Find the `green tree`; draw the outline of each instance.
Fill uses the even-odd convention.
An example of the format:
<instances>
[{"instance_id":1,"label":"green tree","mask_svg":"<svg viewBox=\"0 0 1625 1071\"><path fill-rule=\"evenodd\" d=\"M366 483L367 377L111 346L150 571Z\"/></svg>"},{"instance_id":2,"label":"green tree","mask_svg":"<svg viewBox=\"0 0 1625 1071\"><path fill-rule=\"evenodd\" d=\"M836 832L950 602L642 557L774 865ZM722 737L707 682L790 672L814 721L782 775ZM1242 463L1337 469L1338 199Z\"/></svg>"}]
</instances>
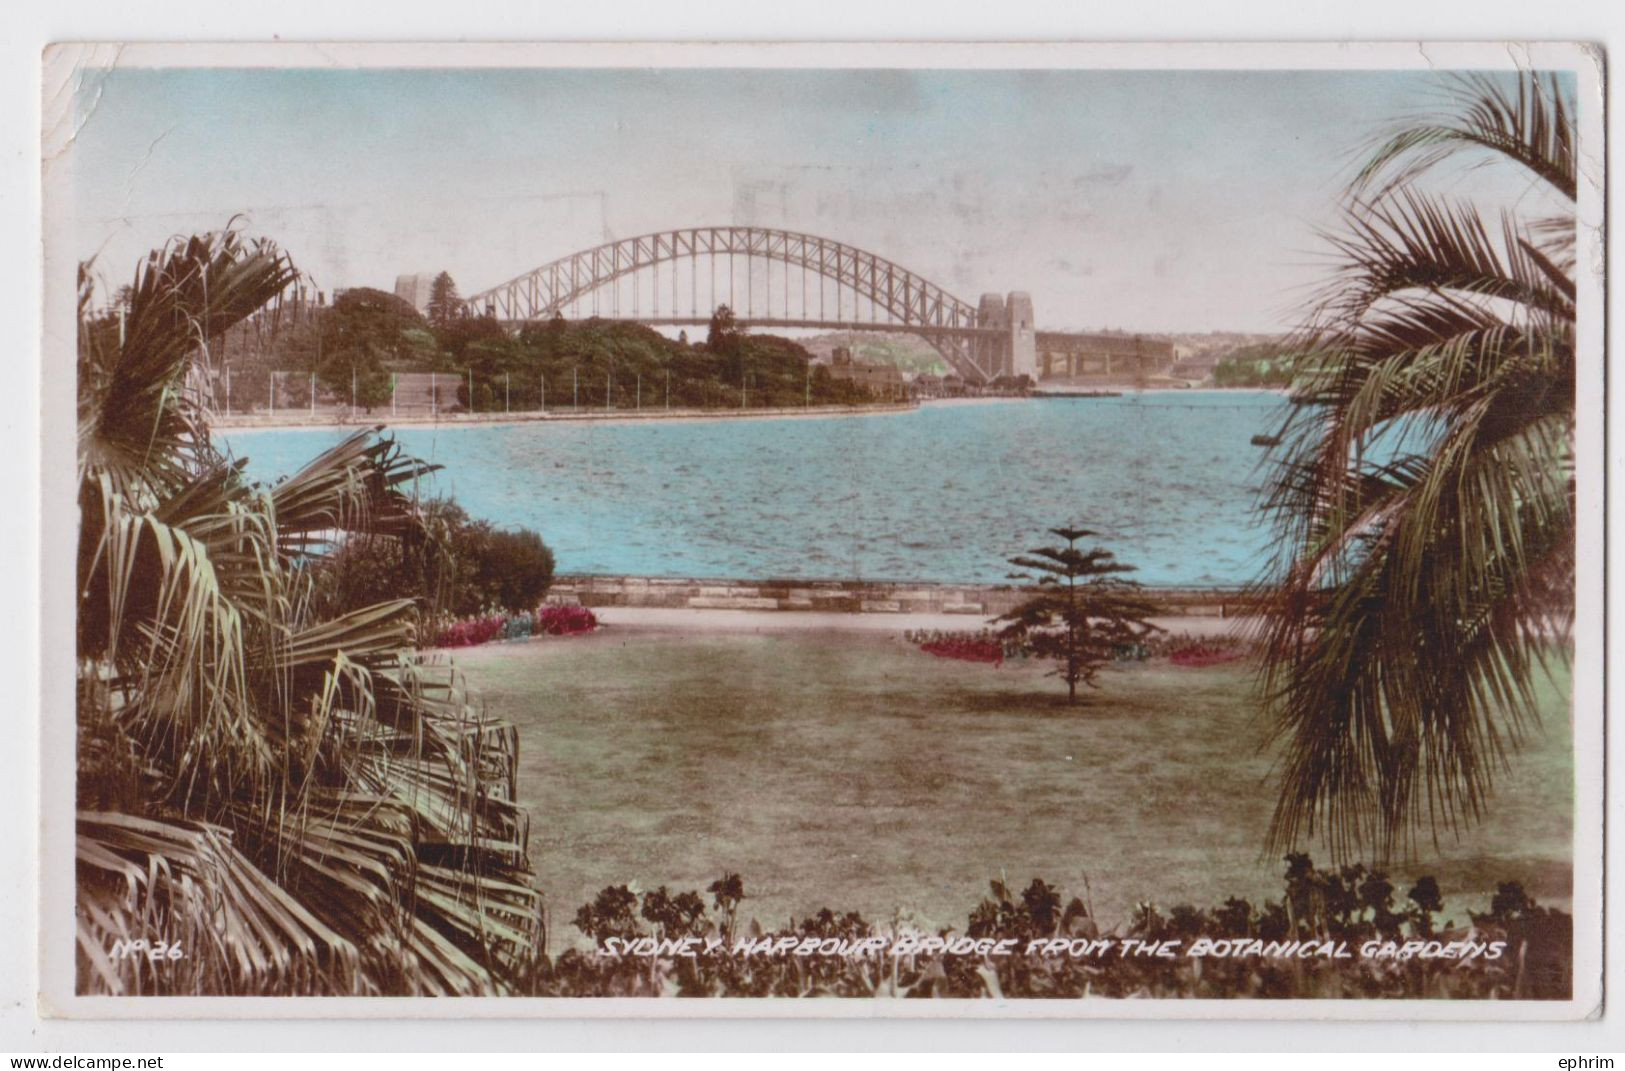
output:
<instances>
[{"instance_id":1,"label":"green tree","mask_svg":"<svg viewBox=\"0 0 1625 1071\"><path fill-rule=\"evenodd\" d=\"M473 708L455 671L415 655L413 602L387 598L339 615L319 612L312 566L348 538L405 539L421 530L421 517L405 490L429 469L371 430L351 435L272 487L251 484L211 440L198 325L225 329L276 300L297 276L289 260L269 242L249 242L230 231L178 240L150 255L135 272L122 339L115 323L93 314L89 272L80 269L77 637L77 906L79 987L94 993L271 994L494 994L513 990L539 950L541 903L524 862L525 823L513 797L511 730ZM180 944L186 956L157 970L142 957L112 958L114 942L140 939Z\"/></svg>"},{"instance_id":2,"label":"green tree","mask_svg":"<svg viewBox=\"0 0 1625 1071\"><path fill-rule=\"evenodd\" d=\"M515 409L540 404L544 385L549 406L569 405L573 382L579 381L582 404L597 404L612 382L616 407L662 407L669 398L672 407L738 407L742 375L748 374L751 405L799 407L809 400L814 404L873 402L873 393L854 382L831 378L825 366L812 365L810 353L796 341L769 335L742 334L726 326L727 315L719 317L719 343L727 353L715 354L708 347L683 345L642 324L595 319L567 321L560 317L523 324L515 338L469 345L451 368L474 370L477 394L488 384L494 389L490 404L502 405L504 384L510 386ZM497 360L487 361L485 354L496 354Z\"/></svg>"},{"instance_id":3,"label":"green tree","mask_svg":"<svg viewBox=\"0 0 1625 1071\"><path fill-rule=\"evenodd\" d=\"M1002 639L1023 641L1039 657L1059 660L1063 665L1054 672L1068 683L1068 703L1076 703L1078 683L1092 685L1099 668L1114 659L1123 648L1136 644L1158 628L1146 620L1156 609L1141 594L1139 584L1121 579L1120 574L1133 571L1133 567L1116 562L1113 554L1099 547L1081 550L1076 541L1096 535L1085 529L1057 528L1050 532L1066 540L1066 547L1041 547L1009 559L1013 565L1039 573L1026 598L994 622L1005 622L999 634Z\"/></svg>"},{"instance_id":4,"label":"green tree","mask_svg":"<svg viewBox=\"0 0 1625 1071\"><path fill-rule=\"evenodd\" d=\"M706 347L709 352L721 356L730 355L737 351L739 343L745 332L738 324L735 312L725 303L715 309L709 322Z\"/></svg>"},{"instance_id":5,"label":"green tree","mask_svg":"<svg viewBox=\"0 0 1625 1071\"><path fill-rule=\"evenodd\" d=\"M354 394L356 404L369 409L389 402L392 368L412 364L423 356L421 344L411 333L423 327L423 320L409 304L392 294L364 287L343 291L315 321L311 330L294 334L289 348L302 355L302 360L331 395L347 400Z\"/></svg>"},{"instance_id":6,"label":"green tree","mask_svg":"<svg viewBox=\"0 0 1625 1071\"><path fill-rule=\"evenodd\" d=\"M418 525L406 538L380 538L368 533L349 534L316 569L316 600L322 612L345 613L384 599L414 599L423 618L434 624L447 616L465 616L496 608L516 611L535 608L553 583L554 555L537 533L525 528L499 529L487 521L473 519L451 498L435 498L419 504Z\"/></svg>"},{"instance_id":7,"label":"green tree","mask_svg":"<svg viewBox=\"0 0 1625 1071\"><path fill-rule=\"evenodd\" d=\"M1332 239L1342 263L1300 336L1292 408L1269 491L1280 556L1258 590L1267 616L1265 693L1284 745L1280 795L1269 837L1277 848L1320 833L1341 858L1372 849L1384 856L1409 843L1420 826L1471 822L1484 809L1493 769L1536 714L1533 688L1542 664L1554 649L1564 658L1573 608L1575 309L1573 201L1576 193L1573 112L1555 78L1526 74L1510 78L1475 77L1457 83L1452 113L1394 130L1355 178L1345 229ZM1459 153L1514 165L1537 180L1516 206L1487 221L1478 207L1429 193L1418 184L1426 170Z\"/></svg>"},{"instance_id":8,"label":"green tree","mask_svg":"<svg viewBox=\"0 0 1625 1071\"><path fill-rule=\"evenodd\" d=\"M1262 343L1240 347L1222 356L1214 368L1213 376L1215 385L1222 387L1287 387L1291 385L1295 371L1304 362L1285 351L1280 343Z\"/></svg>"},{"instance_id":9,"label":"green tree","mask_svg":"<svg viewBox=\"0 0 1625 1071\"><path fill-rule=\"evenodd\" d=\"M500 349L506 348L510 341L507 331L495 317L487 316L457 317L435 328L435 336L445 357L450 359L442 362L443 366L449 368L459 366L467 357L470 348L482 344L489 348Z\"/></svg>"},{"instance_id":10,"label":"green tree","mask_svg":"<svg viewBox=\"0 0 1625 1071\"><path fill-rule=\"evenodd\" d=\"M463 617L497 608L515 611L536 607L552 583L554 561L551 551L536 532L521 528L510 530L498 529L488 521L472 519L462 507L447 497L426 502L422 511L428 538L424 552L416 557L422 568L426 588L434 594L427 608L431 618L446 614Z\"/></svg>"},{"instance_id":11,"label":"green tree","mask_svg":"<svg viewBox=\"0 0 1625 1071\"><path fill-rule=\"evenodd\" d=\"M426 311L429 322L439 329L445 327L462 314L464 303L458 294L456 285L449 273L442 270L431 283L430 295Z\"/></svg>"},{"instance_id":12,"label":"green tree","mask_svg":"<svg viewBox=\"0 0 1625 1071\"><path fill-rule=\"evenodd\" d=\"M485 535L476 575L477 582L484 591L488 604L512 611L535 609L553 581L554 556L537 532L522 528L509 530L492 527Z\"/></svg>"}]
</instances>

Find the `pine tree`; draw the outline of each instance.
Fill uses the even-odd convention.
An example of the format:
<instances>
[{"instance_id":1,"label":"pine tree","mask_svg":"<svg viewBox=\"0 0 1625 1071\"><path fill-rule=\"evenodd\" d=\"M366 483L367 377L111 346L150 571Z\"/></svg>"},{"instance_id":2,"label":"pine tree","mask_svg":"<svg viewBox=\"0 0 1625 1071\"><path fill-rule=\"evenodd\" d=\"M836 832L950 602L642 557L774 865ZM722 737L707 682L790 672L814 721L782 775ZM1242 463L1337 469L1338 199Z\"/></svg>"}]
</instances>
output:
<instances>
[{"instance_id":1,"label":"pine tree","mask_svg":"<svg viewBox=\"0 0 1625 1071\"><path fill-rule=\"evenodd\" d=\"M1116 562L1113 554L1099 547L1078 549L1077 541L1097 534L1085 529L1057 528L1049 531L1067 541L1066 547L1041 547L1009 559L1013 565L1039 573L1026 599L995 621L1008 623L999 632L1001 639L1025 641L1035 655L1064 662L1054 673L1068 684L1068 703L1076 703L1078 683L1091 684L1099 668L1112 660L1123 647L1137 643L1159 628L1146 620L1156 608L1140 594L1140 584L1118 578L1135 567Z\"/></svg>"},{"instance_id":2,"label":"pine tree","mask_svg":"<svg viewBox=\"0 0 1625 1071\"><path fill-rule=\"evenodd\" d=\"M737 323L736 313L730 306L723 304L715 308L709 323L706 347L712 354L729 355L738 351L740 338L745 332Z\"/></svg>"},{"instance_id":3,"label":"pine tree","mask_svg":"<svg viewBox=\"0 0 1625 1071\"><path fill-rule=\"evenodd\" d=\"M432 281L429 301L426 312L429 320L435 327L445 327L460 314L463 303L457 292L456 285L449 273L443 271Z\"/></svg>"}]
</instances>

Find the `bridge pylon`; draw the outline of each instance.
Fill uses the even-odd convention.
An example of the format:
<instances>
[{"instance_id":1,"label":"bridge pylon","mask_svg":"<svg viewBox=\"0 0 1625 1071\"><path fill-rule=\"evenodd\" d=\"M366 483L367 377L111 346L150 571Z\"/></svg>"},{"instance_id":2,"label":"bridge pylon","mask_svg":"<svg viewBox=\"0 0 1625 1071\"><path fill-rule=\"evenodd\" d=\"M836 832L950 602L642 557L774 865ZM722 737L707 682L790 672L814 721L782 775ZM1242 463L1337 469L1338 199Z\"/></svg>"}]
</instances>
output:
<instances>
[{"instance_id":1,"label":"bridge pylon","mask_svg":"<svg viewBox=\"0 0 1625 1071\"><path fill-rule=\"evenodd\" d=\"M1035 382L1038 378L1036 332L1032 300L1028 292L1014 291L1007 296L1006 320L1009 331L1008 345L1010 357L1009 374L1016 376L1026 376Z\"/></svg>"},{"instance_id":2,"label":"bridge pylon","mask_svg":"<svg viewBox=\"0 0 1625 1071\"><path fill-rule=\"evenodd\" d=\"M1014 291L1002 296L992 291L981 295L976 312L976 326L990 332L975 340L977 364L989 371L989 377L1026 375L1036 381L1038 377L1036 339L1032 299L1027 292Z\"/></svg>"},{"instance_id":3,"label":"bridge pylon","mask_svg":"<svg viewBox=\"0 0 1625 1071\"><path fill-rule=\"evenodd\" d=\"M1005 299L995 292L985 292L980 297L976 313L976 326L990 332L975 340L974 346L977 365L986 371L990 379L1005 374L1009 361L1007 304Z\"/></svg>"}]
</instances>

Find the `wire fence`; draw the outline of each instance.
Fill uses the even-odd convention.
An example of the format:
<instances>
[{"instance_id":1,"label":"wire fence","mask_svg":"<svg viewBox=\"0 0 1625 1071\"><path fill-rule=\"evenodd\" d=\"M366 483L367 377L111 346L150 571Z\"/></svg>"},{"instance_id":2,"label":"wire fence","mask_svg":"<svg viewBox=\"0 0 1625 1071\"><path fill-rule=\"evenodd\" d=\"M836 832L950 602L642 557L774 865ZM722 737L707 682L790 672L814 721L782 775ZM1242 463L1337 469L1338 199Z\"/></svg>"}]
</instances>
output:
<instances>
[{"instance_id":1,"label":"wire fence","mask_svg":"<svg viewBox=\"0 0 1625 1071\"><path fill-rule=\"evenodd\" d=\"M619 380L568 375L558 382L543 377L515 382L510 374L482 378L466 371L388 373L387 388L380 390L378 381L352 376L349 385L334 384L309 371L281 370L235 375L229 363L213 377L214 407L228 415L286 415L415 416L461 413L521 413L586 410L640 411L672 408L672 384L669 375L649 381L640 376ZM1149 396L1130 387L1103 393L1105 397L1131 398L1137 411L1228 412L1268 410L1256 401L1233 403L1221 401L1188 402L1160 399L1164 391ZM739 405L748 408L753 391L749 382L736 389ZM805 403L811 405L810 375ZM1290 404L1284 393L1279 399L1280 406Z\"/></svg>"}]
</instances>

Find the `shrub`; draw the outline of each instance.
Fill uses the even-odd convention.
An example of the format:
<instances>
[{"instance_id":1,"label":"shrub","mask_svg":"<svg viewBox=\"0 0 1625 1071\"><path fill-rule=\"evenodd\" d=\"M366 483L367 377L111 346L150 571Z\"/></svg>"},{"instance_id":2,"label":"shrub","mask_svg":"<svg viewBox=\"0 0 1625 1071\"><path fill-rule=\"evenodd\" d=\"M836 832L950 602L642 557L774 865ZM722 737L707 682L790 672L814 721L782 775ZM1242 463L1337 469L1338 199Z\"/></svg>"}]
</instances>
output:
<instances>
[{"instance_id":1,"label":"shrub","mask_svg":"<svg viewBox=\"0 0 1625 1071\"><path fill-rule=\"evenodd\" d=\"M438 632L434 643L435 647L444 648L477 646L495 639L502 631L506 619L501 615L491 615L483 617L471 618L455 621Z\"/></svg>"},{"instance_id":2,"label":"shrub","mask_svg":"<svg viewBox=\"0 0 1625 1071\"><path fill-rule=\"evenodd\" d=\"M515 530L487 529L475 550L474 584L490 605L513 610L537 605L553 582L554 556L536 532L520 528Z\"/></svg>"},{"instance_id":3,"label":"shrub","mask_svg":"<svg viewBox=\"0 0 1625 1071\"><path fill-rule=\"evenodd\" d=\"M574 635L592 631L597 628L598 623L596 617L590 609L580 606L546 606L539 612L538 621L541 631L548 635L561 636Z\"/></svg>"},{"instance_id":4,"label":"shrub","mask_svg":"<svg viewBox=\"0 0 1625 1071\"><path fill-rule=\"evenodd\" d=\"M442 497L418 504L423 532L409 540L365 538L348 540L316 568L316 589L320 605L332 612L347 612L388 599L415 599L423 616L432 620L479 615L495 610L522 611L539 604L553 581L554 555L536 532L526 529L500 530L486 521L474 520L454 501Z\"/></svg>"}]
</instances>

